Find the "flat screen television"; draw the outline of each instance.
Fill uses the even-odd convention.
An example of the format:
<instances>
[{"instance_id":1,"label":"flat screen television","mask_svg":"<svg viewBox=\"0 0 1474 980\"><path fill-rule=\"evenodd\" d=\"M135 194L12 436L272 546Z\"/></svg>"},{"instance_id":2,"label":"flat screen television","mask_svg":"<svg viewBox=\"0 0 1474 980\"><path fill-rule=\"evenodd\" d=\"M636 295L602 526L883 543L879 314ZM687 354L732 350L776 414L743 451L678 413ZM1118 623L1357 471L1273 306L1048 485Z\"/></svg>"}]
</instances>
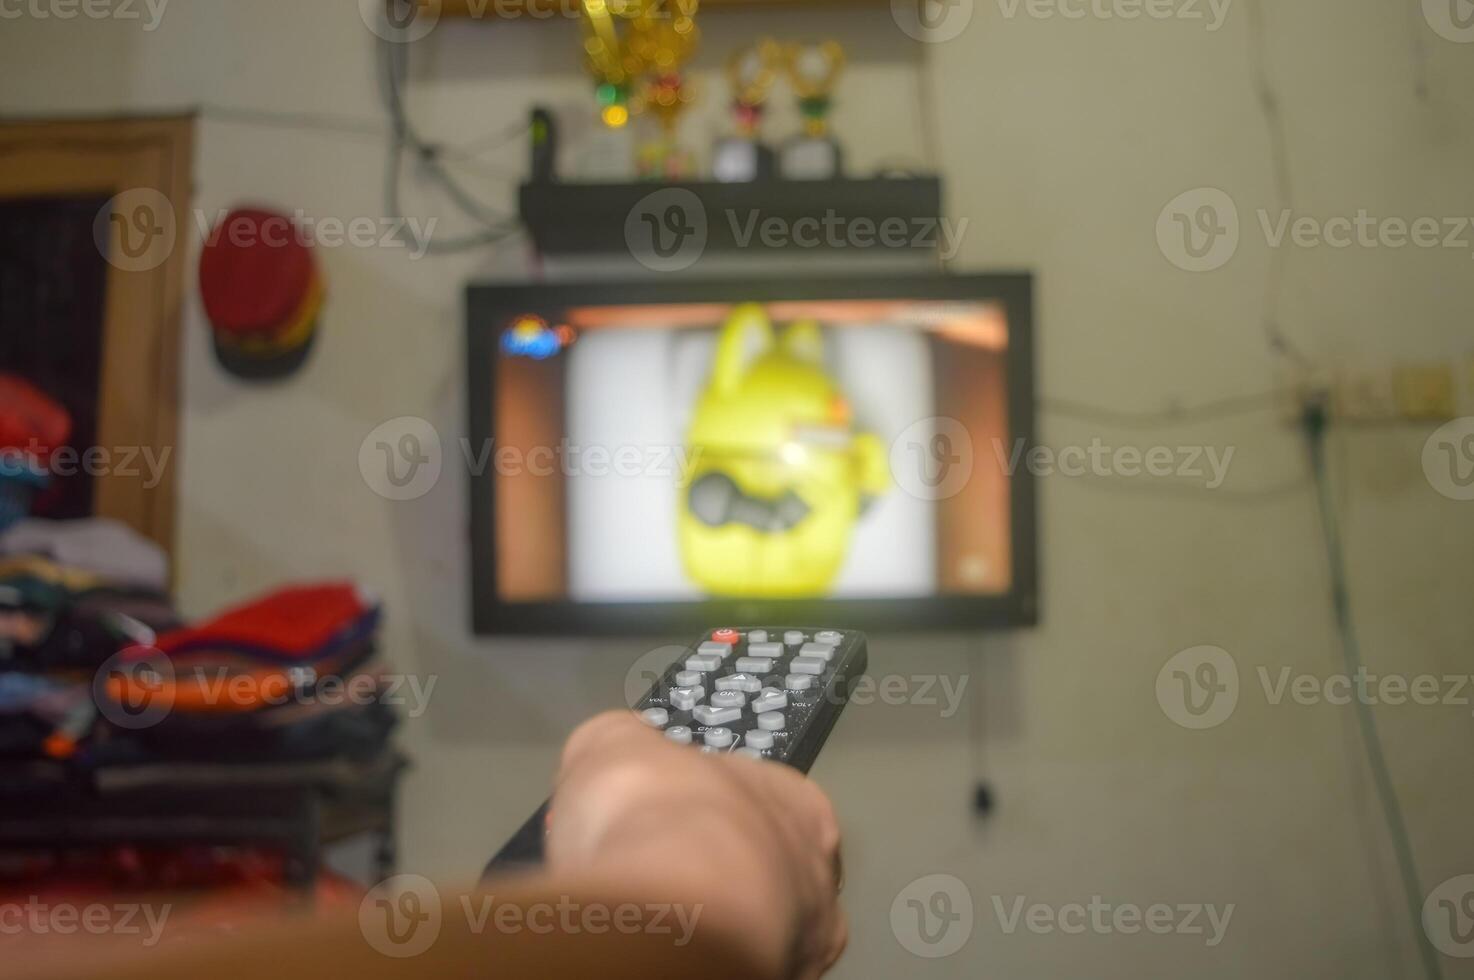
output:
<instances>
[{"instance_id":1,"label":"flat screen television","mask_svg":"<svg viewBox=\"0 0 1474 980\"><path fill-rule=\"evenodd\" d=\"M818 624L867 629L958 629L1028 625L1037 619L1034 488L1024 463L1033 435L1031 277L1014 274L691 281L676 280L473 286L468 291L468 367L473 623L476 633L658 633L724 624Z\"/></svg>"}]
</instances>

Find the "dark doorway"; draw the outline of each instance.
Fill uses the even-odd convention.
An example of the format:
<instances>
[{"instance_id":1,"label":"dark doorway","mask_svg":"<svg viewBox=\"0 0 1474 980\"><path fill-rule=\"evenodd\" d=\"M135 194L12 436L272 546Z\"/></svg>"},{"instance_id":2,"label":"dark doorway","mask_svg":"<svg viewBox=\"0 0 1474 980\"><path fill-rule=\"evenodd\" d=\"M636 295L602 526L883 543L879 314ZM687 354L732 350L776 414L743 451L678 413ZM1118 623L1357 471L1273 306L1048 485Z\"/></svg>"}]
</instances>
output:
<instances>
[{"instance_id":1,"label":"dark doorway","mask_svg":"<svg viewBox=\"0 0 1474 980\"><path fill-rule=\"evenodd\" d=\"M104 196L0 200L0 371L21 375L68 409L73 421L70 446L79 452L96 444L103 349L104 303L108 267L93 237L94 221L108 199ZM94 479L79 465L53 477L52 485L35 504L36 513L55 518L83 517L93 513Z\"/></svg>"}]
</instances>

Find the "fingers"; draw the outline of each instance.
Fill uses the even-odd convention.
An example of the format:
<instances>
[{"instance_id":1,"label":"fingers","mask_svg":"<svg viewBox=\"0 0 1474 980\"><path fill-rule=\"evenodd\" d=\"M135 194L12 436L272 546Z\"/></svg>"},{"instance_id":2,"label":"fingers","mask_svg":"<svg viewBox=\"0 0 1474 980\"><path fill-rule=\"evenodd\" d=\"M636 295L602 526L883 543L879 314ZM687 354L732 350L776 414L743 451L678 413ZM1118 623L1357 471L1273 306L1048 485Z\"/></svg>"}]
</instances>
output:
<instances>
[{"instance_id":1,"label":"fingers","mask_svg":"<svg viewBox=\"0 0 1474 980\"><path fill-rule=\"evenodd\" d=\"M565 772L590 758L614 753L626 747L652 746L666 744L658 733L640 720L630 711L612 710L598 714L579 725L565 742L559 770Z\"/></svg>"},{"instance_id":2,"label":"fingers","mask_svg":"<svg viewBox=\"0 0 1474 980\"><path fill-rule=\"evenodd\" d=\"M710 859L720 864L715 877L744 875L749 882L740 894L764 896L759 902L729 902L731 915L753 925L743 932L774 937L773 947L796 951L796 975L816 978L833 965L845 948L849 931L837 897L842 878L840 826L831 800L814 782L786 765L739 756L702 754L669 741L629 711L610 711L590 719L572 732L563 750L548 841L549 866L584 871L614 868L629 876L648 864L650 853L683 839L698 853L715 829L734 845Z\"/></svg>"}]
</instances>

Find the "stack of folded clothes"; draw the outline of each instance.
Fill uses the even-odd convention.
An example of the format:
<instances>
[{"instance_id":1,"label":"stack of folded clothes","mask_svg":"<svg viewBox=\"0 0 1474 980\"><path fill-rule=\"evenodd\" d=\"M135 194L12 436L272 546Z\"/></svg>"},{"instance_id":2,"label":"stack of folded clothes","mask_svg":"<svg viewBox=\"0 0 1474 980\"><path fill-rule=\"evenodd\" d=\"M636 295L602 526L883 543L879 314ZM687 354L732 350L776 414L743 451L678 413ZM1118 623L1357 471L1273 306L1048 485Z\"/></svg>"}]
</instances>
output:
<instances>
[{"instance_id":1,"label":"stack of folded clothes","mask_svg":"<svg viewBox=\"0 0 1474 980\"><path fill-rule=\"evenodd\" d=\"M380 615L380 605L348 582L286 587L196 625L159 634L152 643L139 643L125 650L101 690L118 705L166 704L162 717L134 733L155 757L218 761L298 761L329 758L371 759L385 747L396 718L384 697L387 681L374 641Z\"/></svg>"},{"instance_id":2,"label":"stack of folded clothes","mask_svg":"<svg viewBox=\"0 0 1474 980\"><path fill-rule=\"evenodd\" d=\"M137 887L178 889L195 880L179 878L180 867L203 867L209 884L239 892L230 869L247 865L279 892L301 886L283 870L304 859L283 842L282 827L299 818L301 793L317 793L378 827L401 762L389 743L397 718L389 702L389 678L375 648L381 605L347 581L288 586L197 623L183 623L168 596L168 560L159 548L119 523L104 520L56 521L25 519L0 534L0 890L8 881L33 890L43 881L61 887L71 872L101 875L106 887L121 886L108 867L147 846L159 856L137 868ZM228 921L242 914L224 897L216 912ZM176 839L181 820L205 840Z\"/></svg>"},{"instance_id":3,"label":"stack of folded clothes","mask_svg":"<svg viewBox=\"0 0 1474 980\"><path fill-rule=\"evenodd\" d=\"M348 582L290 586L196 624L184 625L167 594L168 562L159 547L118 522L102 519L51 522L27 518L0 535L0 762L65 761L74 770L183 760L226 764L372 758L384 750L397 719L383 696L387 681L374 644L381 606ZM144 717L137 712L149 704L163 706ZM146 724L127 724L131 717L145 718Z\"/></svg>"},{"instance_id":4,"label":"stack of folded clothes","mask_svg":"<svg viewBox=\"0 0 1474 980\"><path fill-rule=\"evenodd\" d=\"M112 656L133 645L151 642L159 630L175 630L180 624L166 590L167 560L157 546L120 523L103 519L60 521L23 519L0 536L0 760L70 759L94 730L96 711L90 688L94 673Z\"/></svg>"}]
</instances>

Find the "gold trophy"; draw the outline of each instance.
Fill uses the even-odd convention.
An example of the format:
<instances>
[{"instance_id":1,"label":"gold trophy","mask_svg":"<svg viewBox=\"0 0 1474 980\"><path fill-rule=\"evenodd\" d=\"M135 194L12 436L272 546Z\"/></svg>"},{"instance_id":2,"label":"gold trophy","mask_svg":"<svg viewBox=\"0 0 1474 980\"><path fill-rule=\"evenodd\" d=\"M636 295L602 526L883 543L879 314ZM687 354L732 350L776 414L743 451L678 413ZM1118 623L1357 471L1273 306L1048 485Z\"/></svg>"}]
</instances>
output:
<instances>
[{"instance_id":1,"label":"gold trophy","mask_svg":"<svg viewBox=\"0 0 1474 980\"><path fill-rule=\"evenodd\" d=\"M650 112L660 125L660 139L642 147L639 154L640 176L673 180L689 177L693 169L692 155L676 143L676 131L679 118L692 100L691 89L680 69L693 52L700 37L694 20L700 0L636 0L644 4L642 11L630 23L629 48L645 67L646 75L640 95L639 107Z\"/></svg>"},{"instance_id":2,"label":"gold trophy","mask_svg":"<svg viewBox=\"0 0 1474 980\"><path fill-rule=\"evenodd\" d=\"M842 169L842 154L839 146L828 133L828 115L832 106L832 91L844 64L844 52L839 42L831 40L815 44L794 44L787 47L785 60L788 76L797 95L799 108L804 120L804 133L788 142L783 148L780 161L781 176L790 180L820 180L838 178Z\"/></svg>"},{"instance_id":3,"label":"gold trophy","mask_svg":"<svg viewBox=\"0 0 1474 980\"><path fill-rule=\"evenodd\" d=\"M645 0L584 0L581 4L585 66L596 82L595 94L601 125L588 141L578 164L579 176L588 179L617 181L632 179L636 173L634 139L628 124L631 112L631 96L636 80L644 68L642 61L620 37L619 22L632 19L643 11Z\"/></svg>"},{"instance_id":4,"label":"gold trophy","mask_svg":"<svg viewBox=\"0 0 1474 980\"><path fill-rule=\"evenodd\" d=\"M753 45L734 52L727 65L727 72L734 96L735 135L718 140L713 153L713 175L718 182L745 182L771 178L776 170L773 150L759 139L762 117L770 90L784 59L782 47L771 38L763 38Z\"/></svg>"}]
</instances>

